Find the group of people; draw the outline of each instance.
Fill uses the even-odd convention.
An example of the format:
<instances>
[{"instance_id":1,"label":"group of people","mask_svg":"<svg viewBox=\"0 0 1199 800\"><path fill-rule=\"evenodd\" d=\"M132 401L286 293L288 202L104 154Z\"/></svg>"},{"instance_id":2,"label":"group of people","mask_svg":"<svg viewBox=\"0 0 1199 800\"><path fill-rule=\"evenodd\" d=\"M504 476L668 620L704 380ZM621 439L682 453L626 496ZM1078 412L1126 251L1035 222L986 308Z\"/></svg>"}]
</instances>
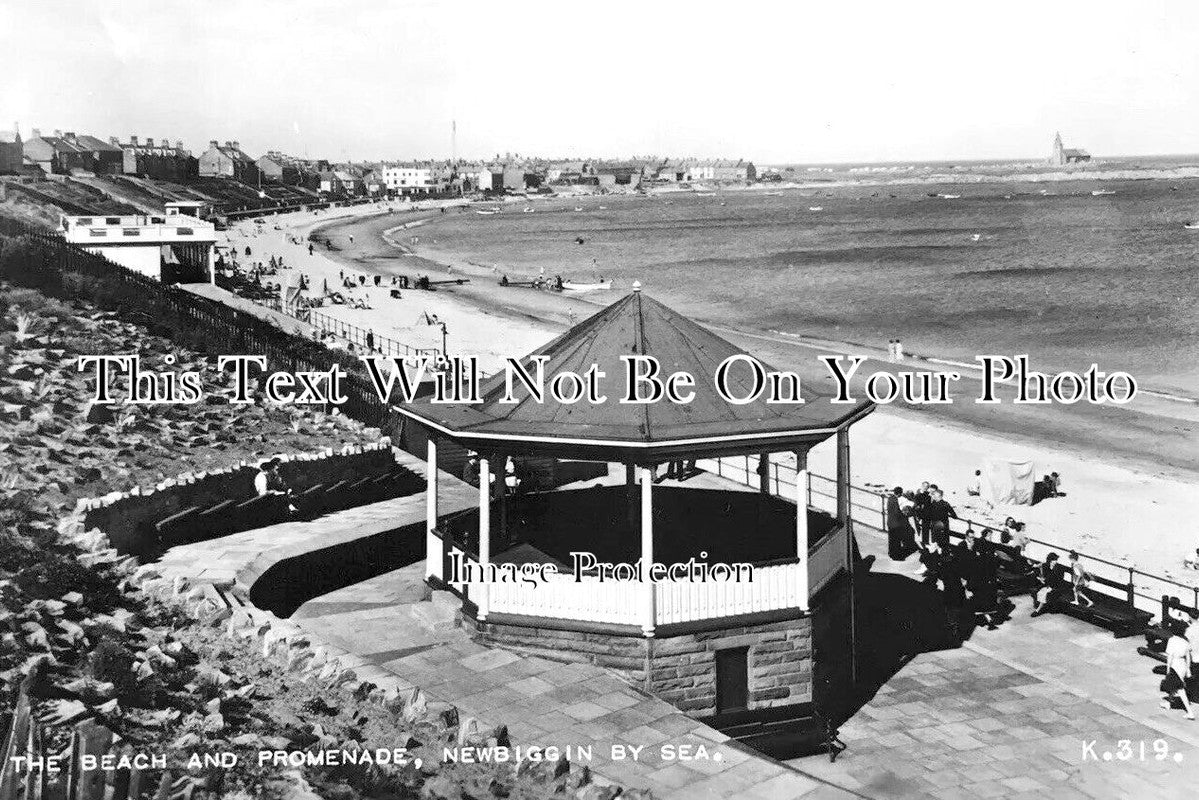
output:
<instances>
[{"instance_id":1,"label":"group of people","mask_svg":"<svg viewBox=\"0 0 1199 800\"><path fill-rule=\"evenodd\" d=\"M917 573L924 582L940 588L945 601L951 633L957 635L963 609L968 609L988 627L993 627L1005 602L999 580L1001 570L1034 582L1033 616L1042 615L1064 601L1090 607L1094 602L1086 591L1090 578L1077 552L1071 551L1066 564L1062 564L1057 553L1050 553L1039 565L1024 555L1030 541L1023 523L1009 516L997 531L985 527L978 531L967 521L962 540L954 546L950 540L950 519L961 519L937 485L925 481L916 491L906 491L896 486L886 498L886 523L888 535L888 555L893 560L902 561L917 553L920 563ZM967 494L976 494L974 482L967 487Z\"/></svg>"},{"instance_id":2,"label":"group of people","mask_svg":"<svg viewBox=\"0 0 1199 800\"><path fill-rule=\"evenodd\" d=\"M255 492L257 496L277 496L286 502L289 515L296 515L297 509L293 501L293 491L280 471L281 461L277 458L272 458L260 464L254 479Z\"/></svg>"},{"instance_id":3,"label":"group of people","mask_svg":"<svg viewBox=\"0 0 1199 800\"><path fill-rule=\"evenodd\" d=\"M949 543L949 519L959 517L952 505L944 499L944 493L934 484L923 482L919 490L906 492L900 487L895 487L887 498L886 513L889 539L888 554L894 560L902 560L922 549L926 549L931 541L935 540L941 549L947 548Z\"/></svg>"}]
</instances>

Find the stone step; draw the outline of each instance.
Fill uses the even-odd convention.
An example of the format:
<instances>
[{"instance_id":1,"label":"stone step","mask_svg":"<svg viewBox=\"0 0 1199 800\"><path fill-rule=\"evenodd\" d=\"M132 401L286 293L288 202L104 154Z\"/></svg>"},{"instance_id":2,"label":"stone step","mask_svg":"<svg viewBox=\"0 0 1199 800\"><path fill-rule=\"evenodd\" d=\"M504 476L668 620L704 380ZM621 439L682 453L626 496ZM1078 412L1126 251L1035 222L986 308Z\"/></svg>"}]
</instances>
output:
<instances>
[{"instance_id":1,"label":"stone step","mask_svg":"<svg viewBox=\"0 0 1199 800\"><path fill-rule=\"evenodd\" d=\"M426 629L432 631L442 631L451 630L457 627L458 604L455 597L453 605L437 598L437 594L448 595L444 592L434 592L434 599L430 601L414 603L410 606L410 614Z\"/></svg>"}]
</instances>

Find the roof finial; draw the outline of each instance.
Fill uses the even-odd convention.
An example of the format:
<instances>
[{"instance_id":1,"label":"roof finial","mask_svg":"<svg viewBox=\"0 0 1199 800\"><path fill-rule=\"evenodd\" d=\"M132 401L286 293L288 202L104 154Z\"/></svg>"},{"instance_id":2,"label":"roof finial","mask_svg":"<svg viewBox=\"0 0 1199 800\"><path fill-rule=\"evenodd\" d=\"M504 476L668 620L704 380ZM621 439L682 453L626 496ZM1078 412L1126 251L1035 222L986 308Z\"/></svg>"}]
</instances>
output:
<instances>
[{"instance_id":1,"label":"roof finial","mask_svg":"<svg viewBox=\"0 0 1199 800\"><path fill-rule=\"evenodd\" d=\"M641 283L639 280L634 282L632 285L632 291L636 293L641 291Z\"/></svg>"}]
</instances>

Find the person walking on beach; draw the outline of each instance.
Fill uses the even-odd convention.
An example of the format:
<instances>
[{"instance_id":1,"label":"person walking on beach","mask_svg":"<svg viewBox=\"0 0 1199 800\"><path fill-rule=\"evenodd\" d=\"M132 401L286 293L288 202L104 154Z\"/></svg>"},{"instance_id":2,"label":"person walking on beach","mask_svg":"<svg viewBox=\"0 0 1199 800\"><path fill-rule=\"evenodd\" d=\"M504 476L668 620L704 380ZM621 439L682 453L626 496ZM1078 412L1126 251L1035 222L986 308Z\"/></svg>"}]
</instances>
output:
<instances>
[{"instance_id":1,"label":"person walking on beach","mask_svg":"<svg viewBox=\"0 0 1199 800\"><path fill-rule=\"evenodd\" d=\"M1166 659L1166 677L1161 681L1160 689L1165 695L1160 704L1163 709L1172 709L1174 697L1179 700L1186 712L1186 717L1189 721L1195 719L1188 694L1187 685L1191 676L1192 654L1190 645L1185 637L1173 634L1167 642L1165 653Z\"/></svg>"},{"instance_id":2,"label":"person walking on beach","mask_svg":"<svg viewBox=\"0 0 1199 800\"><path fill-rule=\"evenodd\" d=\"M308 245L308 252L311 257L314 253L314 248L312 243L310 242Z\"/></svg>"}]
</instances>

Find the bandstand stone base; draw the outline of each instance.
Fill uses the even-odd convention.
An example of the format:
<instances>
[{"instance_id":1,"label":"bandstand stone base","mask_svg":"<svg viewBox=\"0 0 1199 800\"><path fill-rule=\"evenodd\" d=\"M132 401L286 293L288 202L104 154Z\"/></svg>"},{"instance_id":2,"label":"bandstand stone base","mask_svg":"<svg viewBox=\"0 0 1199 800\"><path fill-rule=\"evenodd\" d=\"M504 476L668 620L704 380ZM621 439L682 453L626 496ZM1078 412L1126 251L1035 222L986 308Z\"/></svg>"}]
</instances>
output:
<instances>
[{"instance_id":1,"label":"bandstand stone base","mask_svg":"<svg viewBox=\"0 0 1199 800\"><path fill-rule=\"evenodd\" d=\"M810 703L812 699L812 626L810 616L763 622L728 619L728 627L715 627L710 620L704 627L679 625L661 629L650 639L635 630L569 630L562 624L525 617L515 620L494 617L480 624L471 615L463 614L464 624L474 629L479 640L489 644L558 661L583 662L616 670L652 694L697 718L717 714L717 652L724 650L746 649L747 711Z\"/></svg>"}]
</instances>

